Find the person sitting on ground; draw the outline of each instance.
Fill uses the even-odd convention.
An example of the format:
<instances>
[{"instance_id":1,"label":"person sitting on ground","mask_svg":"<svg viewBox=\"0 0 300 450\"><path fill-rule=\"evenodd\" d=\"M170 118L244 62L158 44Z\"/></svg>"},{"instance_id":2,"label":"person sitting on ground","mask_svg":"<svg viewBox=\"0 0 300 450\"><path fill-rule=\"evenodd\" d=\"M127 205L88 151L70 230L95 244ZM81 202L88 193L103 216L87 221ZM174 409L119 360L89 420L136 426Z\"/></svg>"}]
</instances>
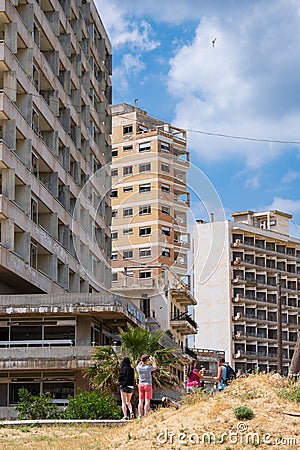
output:
<instances>
[{"instance_id":1,"label":"person sitting on ground","mask_svg":"<svg viewBox=\"0 0 300 450\"><path fill-rule=\"evenodd\" d=\"M197 361L193 359L188 368L187 375L187 392L194 392L196 387L197 388L202 388L204 385L203 379L204 373L206 369L203 367L199 372L197 368L196 369Z\"/></svg>"},{"instance_id":2,"label":"person sitting on ground","mask_svg":"<svg viewBox=\"0 0 300 450\"><path fill-rule=\"evenodd\" d=\"M142 355L140 363L137 365L136 369L138 373L139 377L139 393L138 416L139 420L142 416L143 410L143 405L144 407L144 412L145 416L149 411L150 407L150 402L152 398L152 372L156 370L157 366L155 360L152 356L148 357L147 355ZM148 362L149 359L150 365ZM145 407L144 405L145 400Z\"/></svg>"},{"instance_id":3,"label":"person sitting on ground","mask_svg":"<svg viewBox=\"0 0 300 450\"><path fill-rule=\"evenodd\" d=\"M131 399L134 388L134 370L131 365L129 357L124 357L123 362L122 360L119 376L119 381L121 398L122 402L123 417L122 421L127 419L127 408L131 419L134 417L133 408L132 409Z\"/></svg>"}]
</instances>

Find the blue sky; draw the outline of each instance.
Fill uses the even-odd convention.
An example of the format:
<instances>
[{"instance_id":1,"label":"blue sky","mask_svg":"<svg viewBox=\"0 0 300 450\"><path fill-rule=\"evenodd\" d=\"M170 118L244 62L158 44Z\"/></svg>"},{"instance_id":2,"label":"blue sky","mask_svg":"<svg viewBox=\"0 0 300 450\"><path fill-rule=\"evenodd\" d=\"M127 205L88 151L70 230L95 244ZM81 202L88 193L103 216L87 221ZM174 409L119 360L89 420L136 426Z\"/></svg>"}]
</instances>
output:
<instances>
[{"instance_id":1,"label":"blue sky","mask_svg":"<svg viewBox=\"0 0 300 450\"><path fill-rule=\"evenodd\" d=\"M113 103L133 103L136 98L140 107L151 115L188 130L188 148L191 154L191 161L211 182L218 194L227 217L234 211L249 209L259 211L271 208L291 213L293 217L291 224L291 234L300 238L300 4L298 0L142 0L96 0L97 7L113 46ZM197 198L192 204L195 218L205 218ZM241 137L247 139L236 139L217 136L219 134ZM216 38L214 47L211 41Z\"/></svg>"}]
</instances>

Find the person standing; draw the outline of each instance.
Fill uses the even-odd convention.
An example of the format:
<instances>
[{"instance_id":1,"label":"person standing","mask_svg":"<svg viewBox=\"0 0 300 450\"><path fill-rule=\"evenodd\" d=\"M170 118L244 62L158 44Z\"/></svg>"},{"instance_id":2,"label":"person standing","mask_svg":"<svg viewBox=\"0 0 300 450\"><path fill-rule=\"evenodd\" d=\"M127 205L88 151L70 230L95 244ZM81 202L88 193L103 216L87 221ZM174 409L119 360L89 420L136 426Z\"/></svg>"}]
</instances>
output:
<instances>
[{"instance_id":1,"label":"person standing","mask_svg":"<svg viewBox=\"0 0 300 450\"><path fill-rule=\"evenodd\" d=\"M196 360L192 360L188 368L187 375L187 392L194 392L195 388L201 388L204 386L203 379L205 368L203 367L199 372L196 366L197 362Z\"/></svg>"},{"instance_id":2,"label":"person standing","mask_svg":"<svg viewBox=\"0 0 300 450\"><path fill-rule=\"evenodd\" d=\"M128 408L131 420L134 416L131 401L132 394L134 389L134 370L131 365L129 357L124 357L123 362L122 360L119 376L119 381L121 398L122 402L123 420L127 420L127 410Z\"/></svg>"},{"instance_id":3,"label":"person standing","mask_svg":"<svg viewBox=\"0 0 300 450\"><path fill-rule=\"evenodd\" d=\"M223 357L219 357L217 358L218 368L218 372L216 377L214 377L214 380L218 382L218 390L219 392L225 389L227 385L226 382L226 375L227 369L225 364L225 360Z\"/></svg>"},{"instance_id":4,"label":"person standing","mask_svg":"<svg viewBox=\"0 0 300 450\"><path fill-rule=\"evenodd\" d=\"M138 373L139 377L139 393L138 416L139 420L142 415L144 407L144 412L145 416L149 411L150 407L150 402L152 398L152 372L156 370L157 366L155 360L152 356L148 357L147 355L142 355L140 363L137 365L136 369ZM147 362L150 361L150 364Z\"/></svg>"}]
</instances>

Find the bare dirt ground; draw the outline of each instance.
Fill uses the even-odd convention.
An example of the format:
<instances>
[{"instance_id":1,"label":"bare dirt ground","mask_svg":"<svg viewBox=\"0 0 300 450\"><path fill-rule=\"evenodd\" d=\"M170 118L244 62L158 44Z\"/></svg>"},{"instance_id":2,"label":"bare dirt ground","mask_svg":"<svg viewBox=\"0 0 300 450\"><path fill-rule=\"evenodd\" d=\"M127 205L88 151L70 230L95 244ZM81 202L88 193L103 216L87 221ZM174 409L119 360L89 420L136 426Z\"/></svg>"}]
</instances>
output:
<instances>
[{"instance_id":1,"label":"bare dirt ground","mask_svg":"<svg viewBox=\"0 0 300 450\"><path fill-rule=\"evenodd\" d=\"M115 449L138 450L158 449L175 450L190 448L198 449L247 450L258 448L262 450L277 449L300 450L300 405L278 397L275 391L278 387L285 385L288 381L276 375L253 375L235 380L223 393L219 393L214 396L202 396L194 393L186 397L186 403L178 410L171 408L161 408L142 419L132 421L120 426L108 427L86 425L38 427L25 426L16 428L0 427L0 448L5 450L32 449L46 450L50 449L65 450L106 450ZM255 416L250 420L239 421L234 415L233 408L239 406L247 406L252 408ZM286 415L286 412L298 413L299 416Z\"/></svg>"}]
</instances>

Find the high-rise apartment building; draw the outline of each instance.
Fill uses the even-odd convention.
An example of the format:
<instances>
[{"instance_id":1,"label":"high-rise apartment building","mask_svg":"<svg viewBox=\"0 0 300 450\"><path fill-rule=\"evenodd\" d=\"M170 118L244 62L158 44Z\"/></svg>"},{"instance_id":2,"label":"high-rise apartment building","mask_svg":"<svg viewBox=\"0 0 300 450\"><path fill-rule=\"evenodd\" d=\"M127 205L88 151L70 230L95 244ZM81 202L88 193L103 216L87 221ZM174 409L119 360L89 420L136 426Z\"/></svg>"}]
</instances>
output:
<instances>
[{"instance_id":1,"label":"high-rise apartment building","mask_svg":"<svg viewBox=\"0 0 300 450\"><path fill-rule=\"evenodd\" d=\"M186 134L184 130L152 117L140 108L126 104L119 104L112 107L112 190L111 194L112 210L112 249L111 262L113 270L112 277L112 290L129 296L145 314L147 319L156 319L164 330L169 330L177 343L183 347L185 335L196 333L196 324L188 313L188 306L196 303L189 291L188 263L187 256L190 245L190 239L187 230L187 212L189 208L189 196L186 178L189 165L189 153L186 147Z\"/></svg>"},{"instance_id":2,"label":"high-rise apartment building","mask_svg":"<svg viewBox=\"0 0 300 450\"><path fill-rule=\"evenodd\" d=\"M142 324L143 316L128 299L123 301L105 290L110 288L111 278L110 262L111 250L110 228L111 210L109 194L110 186L111 134L111 46L93 1L56 0L36 2L9 0L2 3L0 19L0 177L0 342L1 352L0 375L0 416L12 415L19 387L23 386L36 393L47 390L63 401L79 387L83 386L82 371L90 361L91 345L112 343L118 326L127 323Z\"/></svg>"},{"instance_id":3,"label":"high-rise apartment building","mask_svg":"<svg viewBox=\"0 0 300 450\"><path fill-rule=\"evenodd\" d=\"M233 221L198 222L195 231L195 295L197 303L195 316L201 332L196 337L196 347L220 349L226 351L226 358L240 373L257 369L269 371L278 369L278 329L282 326L282 351L283 371L286 375L296 344L300 321L299 317L300 307L300 240L289 236L289 220L292 216L282 212L273 210L264 212L245 211L232 213ZM209 269L203 277L203 271L205 267Z\"/></svg>"}]
</instances>

